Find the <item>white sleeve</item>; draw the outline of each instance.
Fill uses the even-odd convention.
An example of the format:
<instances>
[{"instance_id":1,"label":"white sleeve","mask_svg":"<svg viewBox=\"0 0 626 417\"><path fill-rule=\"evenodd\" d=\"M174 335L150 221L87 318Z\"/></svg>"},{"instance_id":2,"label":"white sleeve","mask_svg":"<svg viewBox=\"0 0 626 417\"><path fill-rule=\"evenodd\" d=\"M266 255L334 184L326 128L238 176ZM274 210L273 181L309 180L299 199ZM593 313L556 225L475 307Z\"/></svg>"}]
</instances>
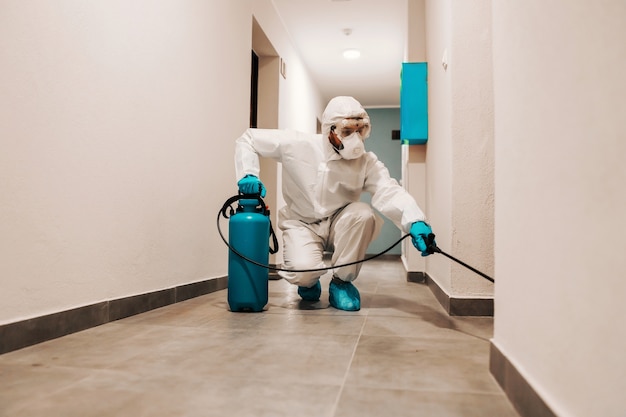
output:
<instances>
[{"instance_id":1,"label":"white sleeve","mask_svg":"<svg viewBox=\"0 0 626 417\"><path fill-rule=\"evenodd\" d=\"M417 221L425 221L425 216L415 200L405 189L400 186L396 180L390 177L388 170L383 163L375 158L375 163L369 169L367 174L365 191L372 193L372 205L404 232L408 233L412 224Z\"/></svg>"},{"instance_id":2,"label":"white sleeve","mask_svg":"<svg viewBox=\"0 0 626 417\"><path fill-rule=\"evenodd\" d=\"M275 129L261 129L249 128L235 141L235 167L237 181L246 175L251 174L258 177L260 172L259 156L272 158L280 161L281 155L281 142L288 136L286 131Z\"/></svg>"}]
</instances>

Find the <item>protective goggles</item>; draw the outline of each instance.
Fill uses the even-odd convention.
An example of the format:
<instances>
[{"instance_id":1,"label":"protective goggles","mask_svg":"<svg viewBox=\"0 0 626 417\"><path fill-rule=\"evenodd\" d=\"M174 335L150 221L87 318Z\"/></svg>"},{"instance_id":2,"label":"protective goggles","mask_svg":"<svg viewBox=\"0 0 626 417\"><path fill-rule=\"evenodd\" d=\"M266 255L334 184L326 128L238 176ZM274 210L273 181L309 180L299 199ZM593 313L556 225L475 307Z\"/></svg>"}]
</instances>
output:
<instances>
[{"instance_id":1,"label":"protective goggles","mask_svg":"<svg viewBox=\"0 0 626 417\"><path fill-rule=\"evenodd\" d=\"M366 138L369 134L370 130L370 121L367 117L365 118L349 118L343 119L339 122L331 126L331 133L336 135L340 138L344 138L349 136L354 133L359 133L362 138Z\"/></svg>"}]
</instances>

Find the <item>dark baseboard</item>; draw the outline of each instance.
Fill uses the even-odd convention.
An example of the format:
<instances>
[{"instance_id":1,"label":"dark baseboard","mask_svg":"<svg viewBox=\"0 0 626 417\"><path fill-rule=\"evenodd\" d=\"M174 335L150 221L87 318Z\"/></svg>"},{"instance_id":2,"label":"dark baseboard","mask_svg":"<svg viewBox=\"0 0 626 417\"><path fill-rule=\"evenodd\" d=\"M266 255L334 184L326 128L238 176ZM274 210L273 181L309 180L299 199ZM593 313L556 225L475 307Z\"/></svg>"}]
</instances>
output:
<instances>
[{"instance_id":1,"label":"dark baseboard","mask_svg":"<svg viewBox=\"0 0 626 417\"><path fill-rule=\"evenodd\" d=\"M411 282L424 283L428 286L439 302L450 316L494 316L494 305L493 298L460 298L450 297L427 273L421 272L407 272L407 281Z\"/></svg>"},{"instance_id":2,"label":"dark baseboard","mask_svg":"<svg viewBox=\"0 0 626 417\"><path fill-rule=\"evenodd\" d=\"M183 285L168 289L107 301L4 325L0 325L0 354L5 353L101 325L110 322L203 295L227 288L228 277L220 277L199 282Z\"/></svg>"},{"instance_id":3,"label":"dark baseboard","mask_svg":"<svg viewBox=\"0 0 626 417\"><path fill-rule=\"evenodd\" d=\"M556 415L545 403L537 393L528 383L526 380L497 347L491 341L490 348L490 371L507 396L509 400L521 417L556 417Z\"/></svg>"},{"instance_id":4,"label":"dark baseboard","mask_svg":"<svg viewBox=\"0 0 626 417\"><path fill-rule=\"evenodd\" d=\"M413 272L409 271L411 272L407 272L407 281L410 282L421 283L425 283L426 281L426 273L422 272Z\"/></svg>"},{"instance_id":5,"label":"dark baseboard","mask_svg":"<svg viewBox=\"0 0 626 417\"><path fill-rule=\"evenodd\" d=\"M283 278L277 273L279 272L273 269L270 269L268 272L268 279L271 280L279 280ZM269 265L274 268L277 267L281 267L274 263L270 263Z\"/></svg>"}]
</instances>

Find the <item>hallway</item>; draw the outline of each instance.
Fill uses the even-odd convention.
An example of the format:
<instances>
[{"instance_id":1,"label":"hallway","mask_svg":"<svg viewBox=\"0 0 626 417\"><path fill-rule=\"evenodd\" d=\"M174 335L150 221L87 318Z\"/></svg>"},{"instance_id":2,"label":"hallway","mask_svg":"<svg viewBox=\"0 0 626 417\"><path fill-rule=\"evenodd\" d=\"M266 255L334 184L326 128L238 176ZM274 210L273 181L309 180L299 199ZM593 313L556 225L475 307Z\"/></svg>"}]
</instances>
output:
<instances>
[{"instance_id":1,"label":"hallway","mask_svg":"<svg viewBox=\"0 0 626 417\"><path fill-rule=\"evenodd\" d=\"M448 316L425 285L406 282L403 266L396 260L374 260L365 264L357 284L362 296L363 309L355 313L342 312L327 306L329 274L322 278L323 290L321 302L303 305L293 288L283 280L270 281L270 304L264 313L232 313L227 310L226 290L220 291L6 354L0 356L0 416L117 416L285 416L344 417L355 416L504 417L517 415L488 370L489 342L493 328L493 318Z\"/></svg>"}]
</instances>

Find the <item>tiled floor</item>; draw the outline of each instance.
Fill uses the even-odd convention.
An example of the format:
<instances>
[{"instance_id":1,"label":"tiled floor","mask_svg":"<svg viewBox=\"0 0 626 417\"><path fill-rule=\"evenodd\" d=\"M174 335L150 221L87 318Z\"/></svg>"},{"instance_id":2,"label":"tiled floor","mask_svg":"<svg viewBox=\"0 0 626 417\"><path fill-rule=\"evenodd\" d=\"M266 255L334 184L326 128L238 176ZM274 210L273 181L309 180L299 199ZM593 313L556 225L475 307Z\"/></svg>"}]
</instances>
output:
<instances>
[{"instance_id":1,"label":"tiled floor","mask_svg":"<svg viewBox=\"0 0 626 417\"><path fill-rule=\"evenodd\" d=\"M253 416L344 417L355 416L504 417L517 415L488 370L489 342L493 324L491 318L448 317L425 285L407 282L400 261L374 261L366 263L356 284L362 295L363 309L353 313L337 311L327 304L329 275L322 277L322 301L313 304L301 302L293 287L283 281L270 281L270 302L266 311L259 313L233 313L228 311L225 290L84 331L0 356L0 416L86 417L91 416Z\"/></svg>"}]
</instances>

